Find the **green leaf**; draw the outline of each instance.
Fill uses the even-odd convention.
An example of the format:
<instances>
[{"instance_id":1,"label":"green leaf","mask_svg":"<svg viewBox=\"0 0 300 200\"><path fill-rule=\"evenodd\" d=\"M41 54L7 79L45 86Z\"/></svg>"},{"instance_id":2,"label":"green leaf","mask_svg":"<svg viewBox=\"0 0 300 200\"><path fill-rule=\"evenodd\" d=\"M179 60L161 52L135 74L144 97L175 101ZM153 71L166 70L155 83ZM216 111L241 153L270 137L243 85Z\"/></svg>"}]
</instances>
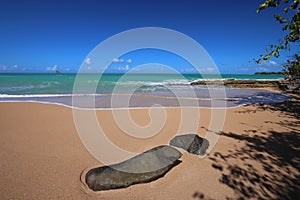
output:
<instances>
[{"instance_id":1,"label":"green leaf","mask_svg":"<svg viewBox=\"0 0 300 200\"><path fill-rule=\"evenodd\" d=\"M266 3L261 4L256 12L258 13L262 10L268 6L269 5L265 2Z\"/></svg>"},{"instance_id":2,"label":"green leaf","mask_svg":"<svg viewBox=\"0 0 300 200\"><path fill-rule=\"evenodd\" d=\"M299 9L300 0L264 0L266 1L258 6L257 13L258 13L267 8L276 7L282 5L279 3L283 3L288 4L283 7L283 12L281 13L288 13L289 11L289 16L285 15L283 16L279 14L274 15L275 20L279 23L283 25L281 29L284 31L285 35L282 39L279 40L277 44L271 45L269 45L266 49L266 50L265 54L260 55L260 59L265 61L271 58L272 57L279 57L282 50L286 50L289 51L290 49L290 44L299 44L300 40L300 7Z\"/></svg>"}]
</instances>

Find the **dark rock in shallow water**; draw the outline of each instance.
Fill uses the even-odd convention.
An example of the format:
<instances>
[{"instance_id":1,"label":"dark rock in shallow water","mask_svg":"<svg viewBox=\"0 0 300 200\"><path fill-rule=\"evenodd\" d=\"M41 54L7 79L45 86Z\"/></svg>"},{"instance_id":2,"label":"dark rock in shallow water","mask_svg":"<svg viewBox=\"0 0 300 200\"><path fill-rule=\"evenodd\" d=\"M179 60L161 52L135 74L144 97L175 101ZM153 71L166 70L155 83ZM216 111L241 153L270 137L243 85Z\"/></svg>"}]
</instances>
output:
<instances>
[{"instance_id":1,"label":"dark rock in shallow water","mask_svg":"<svg viewBox=\"0 0 300 200\"><path fill-rule=\"evenodd\" d=\"M115 189L121 188L125 188L131 185L141 183L145 183L150 182L164 176L168 171L181 162L182 161L177 160L183 155L179 151L172 147L168 146L159 146L145 152L118 164L91 169L86 175L86 182L89 188L95 191Z\"/></svg>"},{"instance_id":2,"label":"dark rock in shallow water","mask_svg":"<svg viewBox=\"0 0 300 200\"><path fill-rule=\"evenodd\" d=\"M190 153L200 155L204 155L209 145L209 143L207 139L199 137L198 135L194 134L187 134L185 135L181 135L177 136L170 141L170 145L181 148L189 152Z\"/></svg>"}]
</instances>

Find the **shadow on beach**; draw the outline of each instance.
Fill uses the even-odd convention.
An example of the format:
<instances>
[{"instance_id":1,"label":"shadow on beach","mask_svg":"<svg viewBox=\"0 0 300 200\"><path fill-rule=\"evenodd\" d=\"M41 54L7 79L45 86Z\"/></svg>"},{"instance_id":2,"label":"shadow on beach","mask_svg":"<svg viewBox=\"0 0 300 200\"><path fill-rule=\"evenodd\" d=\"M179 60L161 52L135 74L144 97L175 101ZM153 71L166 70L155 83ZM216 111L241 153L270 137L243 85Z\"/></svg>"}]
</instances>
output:
<instances>
[{"instance_id":1,"label":"shadow on beach","mask_svg":"<svg viewBox=\"0 0 300 200\"><path fill-rule=\"evenodd\" d=\"M220 152L216 152L208 158L213 162L212 167L222 173L219 179L220 183L224 184L234 190L235 193L239 199L300 199L300 133L299 129L300 121L300 98L294 95L294 98L286 102L274 104L265 104L257 105L256 109L250 108L246 105L244 110L239 112L251 113L268 111L271 112L279 111L279 115L286 119L279 122L274 122L270 119L266 119L264 123L275 123L288 131L282 132L278 132L275 130L263 131L254 127L243 131L243 133L223 132L221 137L227 137L234 140L233 144L241 142L245 144L241 147L237 147L232 144L233 148L226 153ZM210 199L200 192L196 192L192 195L194 199ZM231 197L226 197L226 199L231 199Z\"/></svg>"}]
</instances>

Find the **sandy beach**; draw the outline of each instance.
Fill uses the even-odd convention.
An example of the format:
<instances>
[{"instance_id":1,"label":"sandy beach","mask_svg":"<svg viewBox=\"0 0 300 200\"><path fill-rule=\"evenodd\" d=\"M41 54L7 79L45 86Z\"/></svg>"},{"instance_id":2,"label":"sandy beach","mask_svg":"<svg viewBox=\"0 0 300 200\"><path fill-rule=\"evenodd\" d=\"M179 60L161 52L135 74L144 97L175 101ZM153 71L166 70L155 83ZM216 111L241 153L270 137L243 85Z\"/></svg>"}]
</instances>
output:
<instances>
[{"instance_id":1,"label":"sandy beach","mask_svg":"<svg viewBox=\"0 0 300 200\"><path fill-rule=\"evenodd\" d=\"M300 30L300 0L220 1L181 0L169 1L75 0L44 0L16 1L0 1L0 200L84 200L88 199L115 200L294 200L300 200L300 56L299 52Z\"/></svg>"},{"instance_id":2,"label":"sandy beach","mask_svg":"<svg viewBox=\"0 0 300 200\"><path fill-rule=\"evenodd\" d=\"M71 108L55 105L35 103L0 103L0 120L1 128L0 153L1 199L241 199L299 199L300 182L300 153L299 98L296 97L288 102L270 105L251 105L227 109L226 118L223 130L217 144L205 158L201 159L197 156L185 152L181 158L182 163L175 167L162 178L149 183L133 185L127 188L107 191L93 192L82 182L82 178L88 169L102 165L83 146L76 131ZM132 138L122 132L115 124L110 110L97 110L97 116L103 129L111 141L118 146L131 152L141 152L161 144L167 144L174 135L178 127L180 112L180 108L166 108L168 118L163 129L156 135L146 140ZM210 125L210 109L192 108L202 112L197 134L203 137ZM135 123L142 125L149 123L148 108L129 111ZM108 154L111 152L102 152Z\"/></svg>"}]
</instances>

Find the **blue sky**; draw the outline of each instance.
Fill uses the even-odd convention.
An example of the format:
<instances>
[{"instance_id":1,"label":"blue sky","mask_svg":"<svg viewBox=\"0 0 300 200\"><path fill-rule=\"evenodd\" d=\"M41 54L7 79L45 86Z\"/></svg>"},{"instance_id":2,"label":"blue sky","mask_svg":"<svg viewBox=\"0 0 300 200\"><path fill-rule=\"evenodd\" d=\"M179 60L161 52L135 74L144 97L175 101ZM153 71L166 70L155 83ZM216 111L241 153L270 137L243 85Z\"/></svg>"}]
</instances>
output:
<instances>
[{"instance_id":1,"label":"blue sky","mask_svg":"<svg viewBox=\"0 0 300 200\"><path fill-rule=\"evenodd\" d=\"M0 72L51 72L56 69L65 72L76 72L85 60L90 51L102 41L120 32L130 29L142 27L160 27L172 29L183 33L194 39L206 49L222 73L252 73L256 71L277 71L281 70L281 65L292 52L283 53L279 59L272 59L267 63L256 65L252 60L260 55L269 44L276 43L283 35L280 25L276 23L272 16L281 10L269 9L259 14L255 11L262 1L244 0L209 1L199 0L154 0L150 1L142 0L96 0L92 1L66 0L30 0L26 1L18 0L2 0L0 4ZM145 50L118 57L111 66L111 72L122 72L144 63L157 61L166 63L181 72L190 67L189 64L165 52Z\"/></svg>"}]
</instances>

